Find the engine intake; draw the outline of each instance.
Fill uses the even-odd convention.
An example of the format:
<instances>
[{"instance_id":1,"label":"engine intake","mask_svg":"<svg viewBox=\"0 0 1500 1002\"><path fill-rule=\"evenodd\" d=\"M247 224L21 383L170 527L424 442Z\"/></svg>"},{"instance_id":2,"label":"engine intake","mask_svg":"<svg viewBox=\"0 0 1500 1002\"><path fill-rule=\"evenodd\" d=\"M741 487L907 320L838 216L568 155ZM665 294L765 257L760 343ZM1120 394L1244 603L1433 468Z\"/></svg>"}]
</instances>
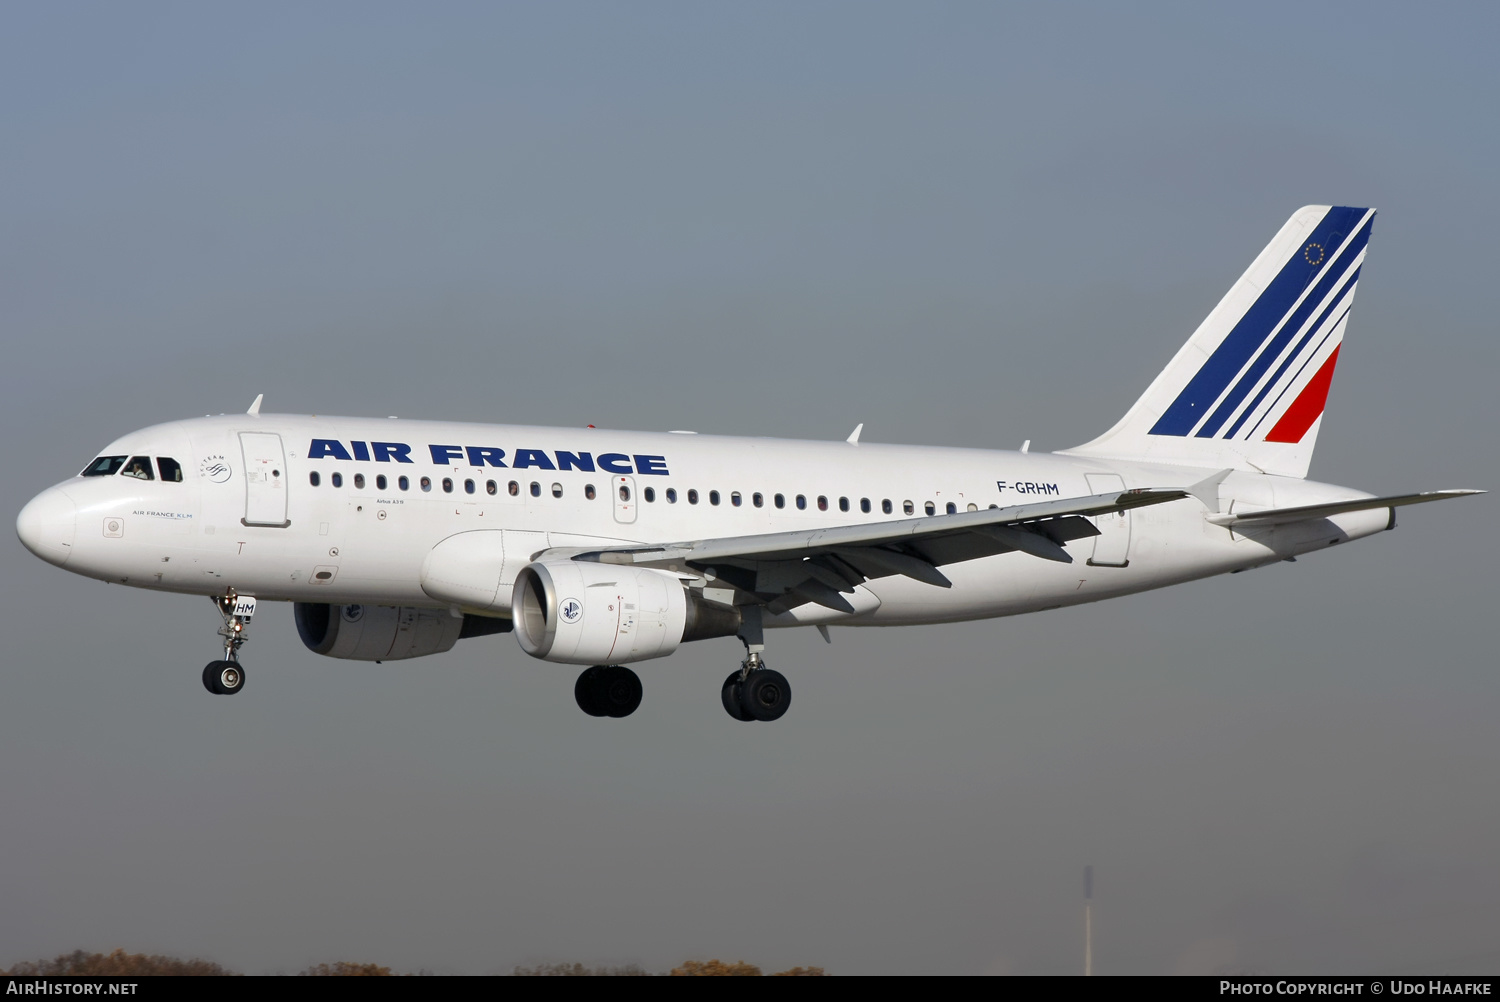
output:
<instances>
[{"instance_id":1,"label":"engine intake","mask_svg":"<svg viewBox=\"0 0 1500 1002\"><path fill-rule=\"evenodd\" d=\"M651 569L583 561L560 560L529 563L518 572L511 598L518 642L529 655L551 662L590 665L627 663L671 655L682 642L736 634L740 626L740 610L702 600L687 589L675 574Z\"/></svg>"},{"instance_id":2,"label":"engine intake","mask_svg":"<svg viewBox=\"0 0 1500 1002\"><path fill-rule=\"evenodd\" d=\"M445 610L404 607L294 603L294 614L299 636L306 647L316 653L335 658L370 661L400 660L447 652L460 639L510 631L511 620L474 616L457 619Z\"/></svg>"}]
</instances>

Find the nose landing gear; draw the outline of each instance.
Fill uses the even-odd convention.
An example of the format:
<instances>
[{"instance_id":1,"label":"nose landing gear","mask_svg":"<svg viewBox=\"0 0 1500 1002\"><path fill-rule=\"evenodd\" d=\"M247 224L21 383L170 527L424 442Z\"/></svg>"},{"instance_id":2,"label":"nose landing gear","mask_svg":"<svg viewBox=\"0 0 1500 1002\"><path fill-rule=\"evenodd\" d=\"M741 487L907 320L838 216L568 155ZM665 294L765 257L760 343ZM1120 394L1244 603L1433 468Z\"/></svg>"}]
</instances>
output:
<instances>
[{"instance_id":1,"label":"nose landing gear","mask_svg":"<svg viewBox=\"0 0 1500 1002\"><path fill-rule=\"evenodd\" d=\"M631 714L639 707L643 693L643 686L637 674L625 666L594 666L581 673L575 685L575 698L580 708L589 716L622 718Z\"/></svg>"},{"instance_id":2,"label":"nose landing gear","mask_svg":"<svg viewBox=\"0 0 1500 1002\"><path fill-rule=\"evenodd\" d=\"M224 621L218 633L224 642L225 659L211 662L203 669L202 681L206 690L213 694L235 694L243 688L245 676L243 667L239 662L239 650L247 640L244 631L255 612L256 600L251 596L241 596L231 590L222 595L211 596Z\"/></svg>"}]
</instances>

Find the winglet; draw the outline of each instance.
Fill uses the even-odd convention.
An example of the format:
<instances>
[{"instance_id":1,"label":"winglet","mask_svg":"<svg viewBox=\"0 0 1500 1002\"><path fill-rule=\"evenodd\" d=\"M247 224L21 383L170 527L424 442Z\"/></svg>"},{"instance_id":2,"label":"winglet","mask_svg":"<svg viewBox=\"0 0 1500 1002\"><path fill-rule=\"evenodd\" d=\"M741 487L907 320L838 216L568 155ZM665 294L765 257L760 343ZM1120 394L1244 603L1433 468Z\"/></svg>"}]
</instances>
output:
<instances>
[{"instance_id":1,"label":"winglet","mask_svg":"<svg viewBox=\"0 0 1500 1002\"><path fill-rule=\"evenodd\" d=\"M246 412L250 416L258 416L264 395L263 393L257 396Z\"/></svg>"},{"instance_id":2,"label":"winglet","mask_svg":"<svg viewBox=\"0 0 1500 1002\"><path fill-rule=\"evenodd\" d=\"M847 444L855 445L859 444L858 440L863 428L863 423L859 423L855 428L851 434L846 440Z\"/></svg>"}]
</instances>

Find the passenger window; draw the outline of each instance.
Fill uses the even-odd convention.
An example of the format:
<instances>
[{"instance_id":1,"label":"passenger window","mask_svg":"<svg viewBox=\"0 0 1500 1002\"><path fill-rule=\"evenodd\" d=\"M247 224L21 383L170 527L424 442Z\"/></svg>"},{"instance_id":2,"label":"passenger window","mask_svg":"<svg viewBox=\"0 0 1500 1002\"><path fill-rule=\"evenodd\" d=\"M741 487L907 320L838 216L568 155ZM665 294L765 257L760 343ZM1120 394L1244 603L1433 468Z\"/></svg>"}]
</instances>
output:
<instances>
[{"instance_id":1,"label":"passenger window","mask_svg":"<svg viewBox=\"0 0 1500 1002\"><path fill-rule=\"evenodd\" d=\"M464 488L466 493L472 495L476 493L476 482L472 479L466 479L464 482Z\"/></svg>"},{"instance_id":2,"label":"passenger window","mask_svg":"<svg viewBox=\"0 0 1500 1002\"><path fill-rule=\"evenodd\" d=\"M764 496L758 492L752 495L752 502L755 508L759 508L763 507L764 501Z\"/></svg>"},{"instance_id":3,"label":"passenger window","mask_svg":"<svg viewBox=\"0 0 1500 1002\"><path fill-rule=\"evenodd\" d=\"M509 495L514 497L519 495L520 490L518 482L512 481L508 483L507 491Z\"/></svg>"},{"instance_id":4,"label":"passenger window","mask_svg":"<svg viewBox=\"0 0 1500 1002\"><path fill-rule=\"evenodd\" d=\"M361 473L357 473L354 477L354 487L363 490L365 486L365 476Z\"/></svg>"},{"instance_id":5,"label":"passenger window","mask_svg":"<svg viewBox=\"0 0 1500 1002\"><path fill-rule=\"evenodd\" d=\"M155 480L151 468L150 458L142 456L138 456L131 459L124 470L123 475L143 480Z\"/></svg>"},{"instance_id":6,"label":"passenger window","mask_svg":"<svg viewBox=\"0 0 1500 1002\"><path fill-rule=\"evenodd\" d=\"M596 497L596 487L592 484L586 484L584 492L587 500L594 500Z\"/></svg>"},{"instance_id":7,"label":"passenger window","mask_svg":"<svg viewBox=\"0 0 1500 1002\"><path fill-rule=\"evenodd\" d=\"M388 480L385 474L381 474L376 476L376 485L377 489L383 491L388 488Z\"/></svg>"},{"instance_id":8,"label":"passenger window","mask_svg":"<svg viewBox=\"0 0 1500 1002\"><path fill-rule=\"evenodd\" d=\"M931 501L927 501L924 506L925 513L929 516L935 515L935 504Z\"/></svg>"},{"instance_id":9,"label":"passenger window","mask_svg":"<svg viewBox=\"0 0 1500 1002\"><path fill-rule=\"evenodd\" d=\"M331 475L331 485L336 488L341 488L343 485L342 473L336 472Z\"/></svg>"},{"instance_id":10,"label":"passenger window","mask_svg":"<svg viewBox=\"0 0 1500 1002\"><path fill-rule=\"evenodd\" d=\"M716 506L720 504L720 495L717 489L709 492L709 500L711 505Z\"/></svg>"},{"instance_id":11,"label":"passenger window","mask_svg":"<svg viewBox=\"0 0 1500 1002\"><path fill-rule=\"evenodd\" d=\"M689 489L687 496L688 503L694 505L698 504L699 498L698 491L695 489Z\"/></svg>"},{"instance_id":12,"label":"passenger window","mask_svg":"<svg viewBox=\"0 0 1500 1002\"><path fill-rule=\"evenodd\" d=\"M667 502L674 505L677 501L677 493L675 488L667 488L665 495Z\"/></svg>"},{"instance_id":13,"label":"passenger window","mask_svg":"<svg viewBox=\"0 0 1500 1002\"><path fill-rule=\"evenodd\" d=\"M408 476L403 475L398 478L398 486L401 491L409 491L410 483Z\"/></svg>"},{"instance_id":14,"label":"passenger window","mask_svg":"<svg viewBox=\"0 0 1500 1002\"><path fill-rule=\"evenodd\" d=\"M452 478L443 478L442 485L443 492L451 494L454 488L454 484Z\"/></svg>"},{"instance_id":15,"label":"passenger window","mask_svg":"<svg viewBox=\"0 0 1500 1002\"><path fill-rule=\"evenodd\" d=\"M559 483L554 482L551 487L551 491L554 498L563 498L563 486Z\"/></svg>"},{"instance_id":16,"label":"passenger window","mask_svg":"<svg viewBox=\"0 0 1500 1002\"><path fill-rule=\"evenodd\" d=\"M731 493L731 506L738 507L742 506L742 495L737 491Z\"/></svg>"},{"instance_id":17,"label":"passenger window","mask_svg":"<svg viewBox=\"0 0 1500 1002\"><path fill-rule=\"evenodd\" d=\"M807 506L806 496L798 494L796 498L796 507L800 510L805 510Z\"/></svg>"},{"instance_id":18,"label":"passenger window","mask_svg":"<svg viewBox=\"0 0 1500 1002\"><path fill-rule=\"evenodd\" d=\"M497 495L498 491L498 486L495 480L488 480L486 483L486 491L488 495L493 496Z\"/></svg>"},{"instance_id":19,"label":"passenger window","mask_svg":"<svg viewBox=\"0 0 1500 1002\"><path fill-rule=\"evenodd\" d=\"M839 497L839 509L843 512L848 512L850 509L850 503L848 497Z\"/></svg>"},{"instance_id":20,"label":"passenger window","mask_svg":"<svg viewBox=\"0 0 1500 1002\"><path fill-rule=\"evenodd\" d=\"M312 487L319 487L321 481L320 474L316 471L311 471L309 475L309 482Z\"/></svg>"},{"instance_id":21,"label":"passenger window","mask_svg":"<svg viewBox=\"0 0 1500 1002\"><path fill-rule=\"evenodd\" d=\"M957 510L956 504L952 502L948 502L946 505L946 514L956 514Z\"/></svg>"},{"instance_id":22,"label":"passenger window","mask_svg":"<svg viewBox=\"0 0 1500 1002\"><path fill-rule=\"evenodd\" d=\"M970 502L967 506L967 511L972 512L979 510L977 504L971 503Z\"/></svg>"},{"instance_id":23,"label":"passenger window","mask_svg":"<svg viewBox=\"0 0 1500 1002\"><path fill-rule=\"evenodd\" d=\"M819 496L817 500L818 510L823 511L827 511L829 506L827 496Z\"/></svg>"},{"instance_id":24,"label":"passenger window","mask_svg":"<svg viewBox=\"0 0 1500 1002\"><path fill-rule=\"evenodd\" d=\"M903 501L903 513L909 516L914 514L914 504L910 499Z\"/></svg>"},{"instance_id":25,"label":"passenger window","mask_svg":"<svg viewBox=\"0 0 1500 1002\"><path fill-rule=\"evenodd\" d=\"M774 496L773 501L774 504L777 509L783 509L785 506L785 496L779 493Z\"/></svg>"},{"instance_id":26,"label":"passenger window","mask_svg":"<svg viewBox=\"0 0 1500 1002\"><path fill-rule=\"evenodd\" d=\"M872 511L872 507L870 499L866 498L862 498L860 502L860 508L863 513L869 513Z\"/></svg>"},{"instance_id":27,"label":"passenger window","mask_svg":"<svg viewBox=\"0 0 1500 1002\"><path fill-rule=\"evenodd\" d=\"M622 484L619 488L619 499L623 502L628 502L631 498L631 492L629 486Z\"/></svg>"},{"instance_id":28,"label":"passenger window","mask_svg":"<svg viewBox=\"0 0 1500 1002\"><path fill-rule=\"evenodd\" d=\"M541 497L541 485L537 482L532 482L529 489L531 497Z\"/></svg>"},{"instance_id":29,"label":"passenger window","mask_svg":"<svg viewBox=\"0 0 1500 1002\"><path fill-rule=\"evenodd\" d=\"M181 466L173 459L164 457L157 457L157 465L161 480L165 482L182 482Z\"/></svg>"},{"instance_id":30,"label":"passenger window","mask_svg":"<svg viewBox=\"0 0 1500 1002\"><path fill-rule=\"evenodd\" d=\"M109 456L98 458L82 471L81 476L111 476L117 473L124 464L126 456Z\"/></svg>"},{"instance_id":31,"label":"passenger window","mask_svg":"<svg viewBox=\"0 0 1500 1002\"><path fill-rule=\"evenodd\" d=\"M425 476L420 479L420 487L423 492L430 492L432 488L432 480L428 477Z\"/></svg>"},{"instance_id":32,"label":"passenger window","mask_svg":"<svg viewBox=\"0 0 1500 1002\"><path fill-rule=\"evenodd\" d=\"M893 513L893 505L891 499L882 499L882 512L888 515Z\"/></svg>"},{"instance_id":33,"label":"passenger window","mask_svg":"<svg viewBox=\"0 0 1500 1002\"><path fill-rule=\"evenodd\" d=\"M655 490L651 487L646 487L643 492L644 500L649 503L655 502L656 497Z\"/></svg>"}]
</instances>

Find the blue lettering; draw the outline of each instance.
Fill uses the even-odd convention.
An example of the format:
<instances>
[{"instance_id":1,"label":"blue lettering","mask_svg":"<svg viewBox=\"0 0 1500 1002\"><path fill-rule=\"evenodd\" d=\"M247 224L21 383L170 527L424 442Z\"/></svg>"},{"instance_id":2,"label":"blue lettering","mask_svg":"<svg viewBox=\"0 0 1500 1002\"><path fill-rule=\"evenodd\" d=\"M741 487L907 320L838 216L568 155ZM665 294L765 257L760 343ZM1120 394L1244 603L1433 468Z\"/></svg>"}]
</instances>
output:
<instances>
[{"instance_id":1,"label":"blue lettering","mask_svg":"<svg viewBox=\"0 0 1500 1002\"><path fill-rule=\"evenodd\" d=\"M515 469L534 468L550 470L555 470L556 467L544 451L531 449L519 449L516 453L513 465Z\"/></svg>"},{"instance_id":2,"label":"blue lettering","mask_svg":"<svg viewBox=\"0 0 1500 1002\"><path fill-rule=\"evenodd\" d=\"M331 457L348 461L352 458L341 442L334 440L313 439L309 448L308 459L318 459Z\"/></svg>"},{"instance_id":3,"label":"blue lettering","mask_svg":"<svg viewBox=\"0 0 1500 1002\"><path fill-rule=\"evenodd\" d=\"M599 456L597 460L599 468L604 471L616 474L629 474L634 472L629 462L630 457L624 454L608 453Z\"/></svg>"},{"instance_id":4,"label":"blue lettering","mask_svg":"<svg viewBox=\"0 0 1500 1002\"><path fill-rule=\"evenodd\" d=\"M470 446L466 449L470 465L476 467L481 467L487 464L493 467L504 467L503 458L505 453L503 449L486 447L478 447Z\"/></svg>"},{"instance_id":5,"label":"blue lettering","mask_svg":"<svg viewBox=\"0 0 1500 1002\"><path fill-rule=\"evenodd\" d=\"M664 456L636 455L634 458L637 472L642 475L669 475Z\"/></svg>"},{"instance_id":6,"label":"blue lettering","mask_svg":"<svg viewBox=\"0 0 1500 1002\"><path fill-rule=\"evenodd\" d=\"M361 441L355 441L351 443L353 450L355 459L361 461L370 461L370 454L366 443Z\"/></svg>"},{"instance_id":7,"label":"blue lettering","mask_svg":"<svg viewBox=\"0 0 1500 1002\"><path fill-rule=\"evenodd\" d=\"M380 462L388 462L392 461L409 464L413 462L409 455L411 447L403 443L371 442L370 445L375 461Z\"/></svg>"},{"instance_id":8,"label":"blue lettering","mask_svg":"<svg viewBox=\"0 0 1500 1002\"><path fill-rule=\"evenodd\" d=\"M463 450L458 446L436 445L429 444L429 448L433 463L440 466L449 465L450 460L463 459Z\"/></svg>"},{"instance_id":9,"label":"blue lettering","mask_svg":"<svg viewBox=\"0 0 1500 1002\"><path fill-rule=\"evenodd\" d=\"M588 451L576 454L564 451L557 451L558 469L565 471L571 469L576 469L586 472L595 472L595 465L592 456Z\"/></svg>"}]
</instances>

